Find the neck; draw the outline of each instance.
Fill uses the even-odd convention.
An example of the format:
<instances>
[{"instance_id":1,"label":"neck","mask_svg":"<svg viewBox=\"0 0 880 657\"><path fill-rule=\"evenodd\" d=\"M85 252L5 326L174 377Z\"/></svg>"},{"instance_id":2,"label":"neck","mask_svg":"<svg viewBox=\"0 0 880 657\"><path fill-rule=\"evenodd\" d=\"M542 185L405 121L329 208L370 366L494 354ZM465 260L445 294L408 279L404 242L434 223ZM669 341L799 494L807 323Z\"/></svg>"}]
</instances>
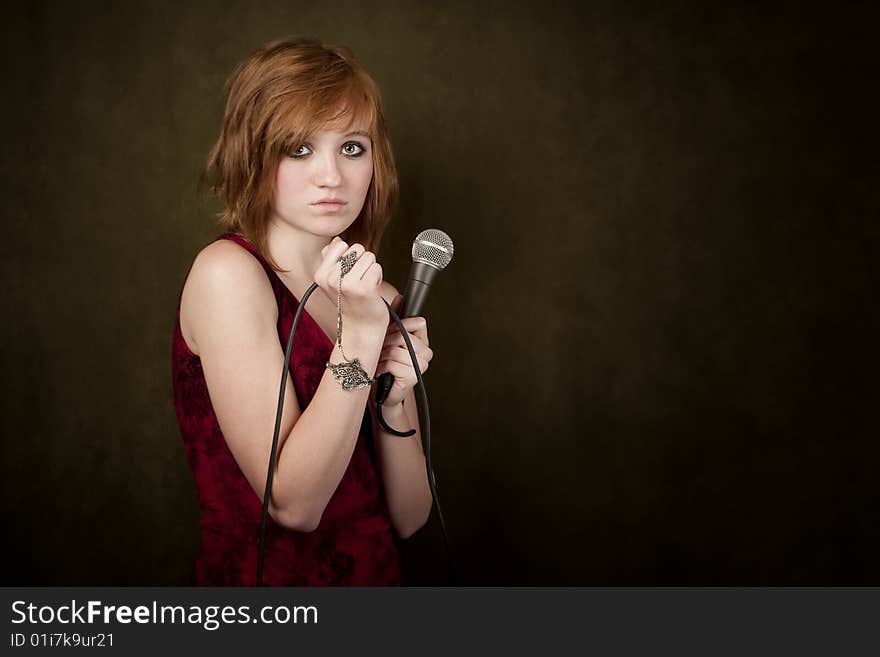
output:
<instances>
[{"instance_id":1,"label":"neck","mask_svg":"<svg viewBox=\"0 0 880 657\"><path fill-rule=\"evenodd\" d=\"M267 238L270 255L281 268L288 271L287 275L297 280L306 280L313 283L315 272L322 260L321 251L333 238L304 232L282 222L272 219L269 224Z\"/></svg>"}]
</instances>

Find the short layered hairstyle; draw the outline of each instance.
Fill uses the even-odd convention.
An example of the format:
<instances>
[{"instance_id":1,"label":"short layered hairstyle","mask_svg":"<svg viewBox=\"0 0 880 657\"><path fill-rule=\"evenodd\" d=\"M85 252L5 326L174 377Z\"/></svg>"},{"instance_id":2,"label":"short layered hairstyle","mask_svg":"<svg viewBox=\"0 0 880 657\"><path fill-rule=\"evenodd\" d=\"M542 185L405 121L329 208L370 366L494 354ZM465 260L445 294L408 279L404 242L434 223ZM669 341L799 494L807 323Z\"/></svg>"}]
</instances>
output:
<instances>
[{"instance_id":1,"label":"short layered hairstyle","mask_svg":"<svg viewBox=\"0 0 880 657\"><path fill-rule=\"evenodd\" d=\"M226 103L221 132L209 155L199 185L223 200L226 208L217 216L221 227L247 238L274 269L282 271L268 252L267 236L274 194L275 176L279 162L316 132L332 124L346 130L356 122L365 124L372 141L373 175L361 213L341 236L348 244L361 243L370 251L377 252L385 228L393 215L398 200L399 184L378 87L347 47L326 45L314 39L294 37L270 42L254 52L237 66L227 79L224 88Z\"/></svg>"}]
</instances>

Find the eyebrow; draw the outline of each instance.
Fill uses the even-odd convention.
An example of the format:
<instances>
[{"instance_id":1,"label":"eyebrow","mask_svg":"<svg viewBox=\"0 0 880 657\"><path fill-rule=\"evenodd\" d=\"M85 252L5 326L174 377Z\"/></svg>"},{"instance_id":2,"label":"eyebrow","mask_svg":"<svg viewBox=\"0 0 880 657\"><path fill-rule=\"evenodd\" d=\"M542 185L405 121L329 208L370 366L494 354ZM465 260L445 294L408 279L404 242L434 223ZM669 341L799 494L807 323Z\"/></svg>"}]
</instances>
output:
<instances>
[{"instance_id":1,"label":"eyebrow","mask_svg":"<svg viewBox=\"0 0 880 657\"><path fill-rule=\"evenodd\" d=\"M359 131L354 131L347 134L345 137L346 138L353 136L363 136L369 138L370 138L370 136L368 132L357 130Z\"/></svg>"}]
</instances>

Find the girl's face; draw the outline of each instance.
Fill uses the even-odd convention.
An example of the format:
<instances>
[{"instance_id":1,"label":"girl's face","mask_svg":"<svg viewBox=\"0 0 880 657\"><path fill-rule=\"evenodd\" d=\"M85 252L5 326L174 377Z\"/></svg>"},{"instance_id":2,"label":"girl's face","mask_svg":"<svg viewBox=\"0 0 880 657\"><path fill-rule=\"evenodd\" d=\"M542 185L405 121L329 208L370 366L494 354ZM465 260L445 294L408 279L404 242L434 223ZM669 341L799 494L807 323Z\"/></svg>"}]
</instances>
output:
<instances>
[{"instance_id":1,"label":"girl's face","mask_svg":"<svg viewBox=\"0 0 880 657\"><path fill-rule=\"evenodd\" d=\"M312 134L305 143L281 158L276 174L274 196L273 219L285 223L305 232L326 237L338 235L354 222L363 206L373 173L372 143L364 127L354 123L348 130L328 129Z\"/></svg>"}]
</instances>

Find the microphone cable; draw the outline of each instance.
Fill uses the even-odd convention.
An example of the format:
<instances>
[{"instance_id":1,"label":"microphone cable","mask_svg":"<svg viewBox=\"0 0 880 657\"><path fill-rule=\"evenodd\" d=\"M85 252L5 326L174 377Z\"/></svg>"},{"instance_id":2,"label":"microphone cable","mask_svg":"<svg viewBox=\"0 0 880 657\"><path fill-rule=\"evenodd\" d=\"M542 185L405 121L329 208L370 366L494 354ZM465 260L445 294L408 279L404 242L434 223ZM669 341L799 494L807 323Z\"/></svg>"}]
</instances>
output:
<instances>
[{"instance_id":1,"label":"microphone cable","mask_svg":"<svg viewBox=\"0 0 880 657\"><path fill-rule=\"evenodd\" d=\"M295 331L307 300L317 287L317 283L312 283L300 301L295 314L285 351L274 430L269 459L265 490L263 498L256 577L256 586L262 586L262 577L266 528L267 524L269 503L275 469L277 448L279 437L286 384ZM438 498L434 473L431 462L431 428L429 407L423 379L415 352L408 335L399 317L387 302L383 299L390 315L397 325L406 344L416 375L425 418L424 447L426 462L427 478L435 507L440 521L447 557L447 574L450 585L455 583L455 574L446 524ZM390 429L382 416L382 403L377 401L376 408L379 422L385 429Z\"/></svg>"}]
</instances>

